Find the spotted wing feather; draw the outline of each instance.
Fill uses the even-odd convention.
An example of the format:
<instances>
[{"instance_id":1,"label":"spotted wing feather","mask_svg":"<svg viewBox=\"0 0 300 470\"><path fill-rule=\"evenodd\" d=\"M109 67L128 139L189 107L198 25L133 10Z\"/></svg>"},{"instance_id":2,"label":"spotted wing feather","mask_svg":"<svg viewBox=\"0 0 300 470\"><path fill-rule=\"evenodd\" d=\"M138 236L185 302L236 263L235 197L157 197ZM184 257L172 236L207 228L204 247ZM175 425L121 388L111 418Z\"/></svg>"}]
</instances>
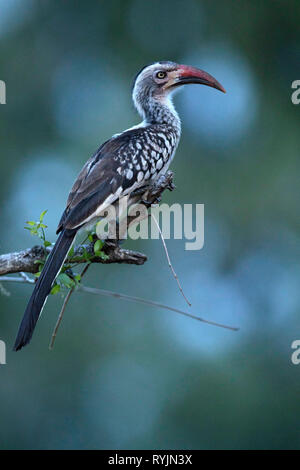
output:
<instances>
[{"instance_id":1,"label":"spotted wing feather","mask_svg":"<svg viewBox=\"0 0 300 470\"><path fill-rule=\"evenodd\" d=\"M145 133L144 129L136 129L124 133L117 137L111 139L101 146L94 156L88 160L79 174L70 192L68 199L66 208L61 218L57 231L58 234L63 228L71 229L78 228L85 223L87 218L91 217L107 199L111 205L120 196L128 193L137 187L140 187L146 184L150 178L154 176L156 170L151 172L151 151L150 151L148 160L142 150L142 145L145 139ZM118 193L119 187L122 190Z\"/></svg>"}]
</instances>

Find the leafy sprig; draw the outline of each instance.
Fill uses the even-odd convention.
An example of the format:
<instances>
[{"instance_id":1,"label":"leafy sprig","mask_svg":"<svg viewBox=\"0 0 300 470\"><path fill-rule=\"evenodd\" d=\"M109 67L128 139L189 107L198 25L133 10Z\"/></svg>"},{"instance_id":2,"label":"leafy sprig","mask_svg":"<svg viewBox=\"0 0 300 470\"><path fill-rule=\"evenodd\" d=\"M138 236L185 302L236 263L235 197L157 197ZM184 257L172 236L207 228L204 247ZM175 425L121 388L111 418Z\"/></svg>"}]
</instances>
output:
<instances>
[{"instance_id":1,"label":"leafy sprig","mask_svg":"<svg viewBox=\"0 0 300 470\"><path fill-rule=\"evenodd\" d=\"M73 289L81 282L81 274L74 274L71 269L71 266L67 264L63 266L53 285L50 293L53 295L58 293L64 288ZM38 221L27 221L26 224L25 229L30 231L31 235L37 236L42 242L45 249L53 244L47 240L45 230L49 227L44 223L44 219L47 209L41 213ZM108 259L108 257L102 250L105 243L98 238L95 242L96 232L91 231L87 237L91 243L95 241L93 248L94 253L90 253L84 247L82 257L79 262L90 264L92 259L96 256L104 260ZM37 279L40 276L46 260L40 260L35 262L39 265L38 272L34 274ZM74 256L74 246L72 246L68 254L69 261Z\"/></svg>"},{"instance_id":2,"label":"leafy sprig","mask_svg":"<svg viewBox=\"0 0 300 470\"><path fill-rule=\"evenodd\" d=\"M26 222L27 226L23 227L26 229L30 231L31 235L38 236L42 241L45 248L51 246L51 241L50 243L47 239L46 241L45 229L49 227L43 223L45 214L47 213L47 209L40 214L39 221L28 221Z\"/></svg>"}]
</instances>

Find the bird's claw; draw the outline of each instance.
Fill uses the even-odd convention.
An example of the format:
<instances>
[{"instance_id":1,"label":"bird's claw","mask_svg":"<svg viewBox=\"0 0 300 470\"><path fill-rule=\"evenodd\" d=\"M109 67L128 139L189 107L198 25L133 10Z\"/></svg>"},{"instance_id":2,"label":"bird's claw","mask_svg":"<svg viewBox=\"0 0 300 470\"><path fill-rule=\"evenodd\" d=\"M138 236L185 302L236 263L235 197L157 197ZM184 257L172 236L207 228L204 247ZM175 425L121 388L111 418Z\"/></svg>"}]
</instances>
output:
<instances>
[{"instance_id":1,"label":"bird's claw","mask_svg":"<svg viewBox=\"0 0 300 470\"><path fill-rule=\"evenodd\" d=\"M148 209L149 208L153 205L160 203L161 199L161 197L157 197L152 201L146 201L148 200L141 199L141 203L145 205Z\"/></svg>"}]
</instances>

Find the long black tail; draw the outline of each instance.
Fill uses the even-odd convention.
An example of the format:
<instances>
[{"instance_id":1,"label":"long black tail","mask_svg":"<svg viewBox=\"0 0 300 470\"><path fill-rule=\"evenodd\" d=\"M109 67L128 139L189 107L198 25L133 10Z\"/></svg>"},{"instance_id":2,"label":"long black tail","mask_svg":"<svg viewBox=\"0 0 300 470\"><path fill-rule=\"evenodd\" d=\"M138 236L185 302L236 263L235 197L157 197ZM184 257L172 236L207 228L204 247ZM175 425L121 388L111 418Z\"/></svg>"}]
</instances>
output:
<instances>
[{"instance_id":1,"label":"long black tail","mask_svg":"<svg viewBox=\"0 0 300 470\"><path fill-rule=\"evenodd\" d=\"M30 342L37 322L43 308L45 302L49 294L54 280L59 272L71 245L76 234L76 230L63 230L60 234L45 264L41 274L34 288L33 292L29 301L19 328L14 347L15 351L19 350Z\"/></svg>"}]
</instances>

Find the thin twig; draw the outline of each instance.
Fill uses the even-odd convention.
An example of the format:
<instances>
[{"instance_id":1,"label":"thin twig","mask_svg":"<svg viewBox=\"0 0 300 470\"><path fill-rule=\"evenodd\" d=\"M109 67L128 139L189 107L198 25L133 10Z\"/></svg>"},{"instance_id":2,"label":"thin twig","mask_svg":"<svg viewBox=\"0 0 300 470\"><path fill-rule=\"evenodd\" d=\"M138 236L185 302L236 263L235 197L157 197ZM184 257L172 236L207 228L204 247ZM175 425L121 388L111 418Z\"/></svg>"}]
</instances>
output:
<instances>
[{"instance_id":1,"label":"thin twig","mask_svg":"<svg viewBox=\"0 0 300 470\"><path fill-rule=\"evenodd\" d=\"M71 296L74 291L74 287L70 289L64 300L62 308L60 312L55 326L52 334L51 339L49 346L49 349L52 350L54 345L55 339L65 311L67 304Z\"/></svg>"},{"instance_id":2,"label":"thin twig","mask_svg":"<svg viewBox=\"0 0 300 470\"><path fill-rule=\"evenodd\" d=\"M75 287L74 287L69 290L69 291L64 300L62 308L59 315L55 326L52 334L51 339L49 346L49 349L52 350L54 346L55 339L60 325L64 314L65 310L70 298L73 293L75 289ZM87 264L84 268L81 274L81 278L83 277L87 270L89 266L89 264Z\"/></svg>"},{"instance_id":3,"label":"thin twig","mask_svg":"<svg viewBox=\"0 0 300 470\"><path fill-rule=\"evenodd\" d=\"M22 278L28 282L29 281L31 281L30 277L24 272L20 272L19 274Z\"/></svg>"},{"instance_id":4,"label":"thin twig","mask_svg":"<svg viewBox=\"0 0 300 470\"><path fill-rule=\"evenodd\" d=\"M179 279L173 267L170 259L165 241L161 230L158 222L154 215L154 214L151 213L151 217L152 217L158 229L163 245L166 255L168 263L169 268L170 268L173 275L178 285L179 289L187 304L191 307L191 303L190 302L185 295L180 283Z\"/></svg>"},{"instance_id":5,"label":"thin twig","mask_svg":"<svg viewBox=\"0 0 300 470\"><path fill-rule=\"evenodd\" d=\"M212 321L207 320L197 316L167 305L157 302L137 297L106 290L102 289L88 287L84 286L80 286L78 292L84 292L92 294L105 296L117 298L128 301L133 302L141 303L155 307L157 307L178 313L180 314L204 323L238 332L239 328L230 326Z\"/></svg>"},{"instance_id":6,"label":"thin twig","mask_svg":"<svg viewBox=\"0 0 300 470\"><path fill-rule=\"evenodd\" d=\"M27 280L22 277L6 276L0 276L0 282L9 282L26 283L33 284L35 283L34 279L29 279Z\"/></svg>"},{"instance_id":7,"label":"thin twig","mask_svg":"<svg viewBox=\"0 0 300 470\"><path fill-rule=\"evenodd\" d=\"M117 298L124 300L133 302L140 303L151 306L160 308L178 313L187 317L215 326L227 329L234 331L238 331L240 329L238 327L234 327L203 319L203 318L197 316L183 311L173 307L157 302L141 298L106 290L79 285L78 292L83 292L110 297ZM30 284L34 283L34 280L26 281L25 279L17 277L0 276L0 282L4 281L5 282L30 283Z\"/></svg>"}]
</instances>

